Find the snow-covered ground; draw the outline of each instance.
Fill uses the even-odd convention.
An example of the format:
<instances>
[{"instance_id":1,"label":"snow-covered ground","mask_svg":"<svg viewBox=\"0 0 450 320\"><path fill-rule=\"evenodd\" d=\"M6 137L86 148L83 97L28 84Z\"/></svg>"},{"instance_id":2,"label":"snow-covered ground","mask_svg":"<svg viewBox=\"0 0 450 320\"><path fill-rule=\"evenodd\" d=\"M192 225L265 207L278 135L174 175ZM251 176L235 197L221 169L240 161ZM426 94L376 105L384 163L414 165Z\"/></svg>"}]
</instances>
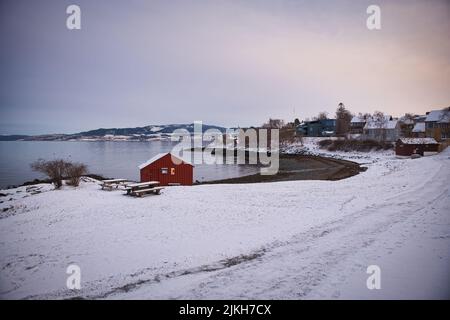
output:
<instances>
[{"instance_id":1,"label":"snow-covered ground","mask_svg":"<svg viewBox=\"0 0 450 320\"><path fill-rule=\"evenodd\" d=\"M259 298L311 299L318 298L450 298L450 148L439 155L417 159L396 159L392 152L361 154L334 154L366 164L368 171L347 179L338 181L297 181L255 184L211 185L166 188L160 196L133 198L125 196L122 191L101 191L95 181L84 182L77 190L69 187L56 191L46 185L40 185L26 191L26 187L1 191L0 206L0 298L65 298L76 297L118 299L125 298ZM76 263L81 269L81 291L66 289L66 267ZM381 269L381 290L368 290L366 285L368 265L378 265Z\"/></svg>"},{"instance_id":2,"label":"snow-covered ground","mask_svg":"<svg viewBox=\"0 0 450 320\"><path fill-rule=\"evenodd\" d=\"M373 163L393 156L393 150L378 151L368 152L352 152L334 151L332 152L325 149L320 148L318 144L321 140L338 139L333 137L324 137L326 138L318 137L303 137L302 142L292 143L287 145L280 148L283 153L294 154L301 154L317 156L321 156L347 160L362 164Z\"/></svg>"}]
</instances>

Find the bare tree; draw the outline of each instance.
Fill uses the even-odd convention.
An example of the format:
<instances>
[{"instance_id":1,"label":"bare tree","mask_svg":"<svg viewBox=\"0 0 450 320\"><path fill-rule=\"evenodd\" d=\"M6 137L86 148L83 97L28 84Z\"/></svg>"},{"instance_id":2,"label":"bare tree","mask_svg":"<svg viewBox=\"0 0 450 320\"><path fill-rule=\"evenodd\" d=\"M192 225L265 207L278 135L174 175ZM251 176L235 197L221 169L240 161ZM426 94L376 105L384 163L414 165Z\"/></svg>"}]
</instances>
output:
<instances>
[{"instance_id":1,"label":"bare tree","mask_svg":"<svg viewBox=\"0 0 450 320\"><path fill-rule=\"evenodd\" d=\"M322 112L320 112L317 117L317 120L324 120L328 118L328 113L324 111Z\"/></svg>"},{"instance_id":2,"label":"bare tree","mask_svg":"<svg viewBox=\"0 0 450 320\"><path fill-rule=\"evenodd\" d=\"M62 185L62 181L67 169L68 163L61 159L47 161L40 159L31 164L31 168L35 171L40 172L48 176L58 190Z\"/></svg>"},{"instance_id":3,"label":"bare tree","mask_svg":"<svg viewBox=\"0 0 450 320\"><path fill-rule=\"evenodd\" d=\"M264 128L273 129L279 129L283 128L285 124L283 119L273 119L271 118L267 121L269 122L264 123L262 127Z\"/></svg>"},{"instance_id":4,"label":"bare tree","mask_svg":"<svg viewBox=\"0 0 450 320\"><path fill-rule=\"evenodd\" d=\"M294 122L287 122L287 124L286 122L282 128L291 129L295 128L295 126Z\"/></svg>"},{"instance_id":5,"label":"bare tree","mask_svg":"<svg viewBox=\"0 0 450 320\"><path fill-rule=\"evenodd\" d=\"M363 120L367 120L371 118L371 114L369 113L363 113L359 112L357 116L359 119Z\"/></svg>"},{"instance_id":6,"label":"bare tree","mask_svg":"<svg viewBox=\"0 0 450 320\"><path fill-rule=\"evenodd\" d=\"M415 120L414 122L415 115L411 113L405 113L405 114L401 119L400 123L400 127L401 133L403 137L411 137L413 136L412 129L413 131Z\"/></svg>"},{"instance_id":7,"label":"bare tree","mask_svg":"<svg viewBox=\"0 0 450 320\"><path fill-rule=\"evenodd\" d=\"M71 163L67 168L66 172L69 181L66 183L74 187L79 186L79 185L82 174L83 175L87 174L87 167L85 164L79 163Z\"/></svg>"},{"instance_id":8,"label":"bare tree","mask_svg":"<svg viewBox=\"0 0 450 320\"><path fill-rule=\"evenodd\" d=\"M348 133L350 128L350 123L352 118L352 114L345 107L343 103L339 103L338 107L336 111L336 135L338 136L342 136Z\"/></svg>"},{"instance_id":9,"label":"bare tree","mask_svg":"<svg viewBox=\"0 0 450 320\"><path fill-rule=\"evenodd\" d=\"M294 139L294 142L296 142L300 143L301 146L305 145L304 144L303 133L299 132L296 132L296 135Z\"/></svg>"},{"instance_id":10,"label":"bare tree","mask_svg":"<svg viewBox=\"0 0 450 320\"><path fill-rule=\"evenodd\" d=\"M378 140L383 141L387 140L386 139L386 133L387 121L386 117L384 113L380 111L375 111L372 117L373 124L375 128L375 136Z\"/></svg>"},{"instance_id":11,"label":"bare tree","mask_svg":"<svg viewBox=\"0 0 450 320\"><path fill-rule=\"evenodd\" d=\"M50 160L48 161L40 159L31 164L31 168L35 171L40 172L48 176L57 189L61 188L63 181L64 177L69 177L69 183L74 186L79 186L80 177L87 172L87 168L84 164L76 163L75 164L61 159Z\"/></svg>"},{"instance_id":12,"label":"bare tree","mask_svg":"<svg viewBox=\"0 0 450 320\"><path fill-rule=\"evenodd\" d=\"M280 129L279 133L279 137L280 145L284 146L287 145L294 143L297 139L296 138L296 132L294 128L285 128L287 127Z\"/></svg>"}]
</instances>

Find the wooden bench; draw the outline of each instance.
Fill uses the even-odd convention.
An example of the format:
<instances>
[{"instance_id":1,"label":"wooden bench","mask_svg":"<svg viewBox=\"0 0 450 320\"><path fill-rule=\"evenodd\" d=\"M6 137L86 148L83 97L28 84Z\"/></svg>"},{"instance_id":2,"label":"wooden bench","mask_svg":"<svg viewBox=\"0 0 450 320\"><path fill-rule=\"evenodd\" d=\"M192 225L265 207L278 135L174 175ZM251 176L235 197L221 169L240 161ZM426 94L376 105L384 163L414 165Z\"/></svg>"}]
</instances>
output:
<instances>
[{"instance_id":1,"label":"wooden bench","mask_svg":"<svg viewBox=\"0 0 450 320\"><path fill-rule=\"evenodd\" d=\"M148 194L152 193L158 195L161 193L159 192L165 188L163 187L155 187L151 188L143 189L132 191L131 190L130 195L133 195L138 197L142 197L142 195Z\"/></svg>"}]
</instances>

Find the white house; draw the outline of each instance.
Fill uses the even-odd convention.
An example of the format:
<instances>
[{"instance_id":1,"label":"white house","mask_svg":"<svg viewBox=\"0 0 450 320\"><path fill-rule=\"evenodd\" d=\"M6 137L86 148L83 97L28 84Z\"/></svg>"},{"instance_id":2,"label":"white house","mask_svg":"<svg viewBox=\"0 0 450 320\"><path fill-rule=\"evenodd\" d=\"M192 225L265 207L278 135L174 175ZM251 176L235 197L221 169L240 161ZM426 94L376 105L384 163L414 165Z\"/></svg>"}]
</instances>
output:
<instances>
[{"instance_id":1,"label":"white house","mask_svg":"<svg viewBox=\"0 0 450 320\"><path fill-rule=\"evenodd\" d=\"M363 129L364 135L366 139L371 139L381 141L385 141L394 142L400 137L401 131L400 124L398 120L391 120L391 116L386 116L384 119L376 120L372 118L367 121Z\"/></svg>"},{"instance_id":2,"label":"white house","mask_svg":"<svg viewBox=\"0 0 450 320\"><path fill-rule=\"evenodd\" d=\"M412 128L412 133L413 137L422 138L426 137L425 136L425 122L417 122L414 126L413 130Z\"/></svg>"}]
</instances>

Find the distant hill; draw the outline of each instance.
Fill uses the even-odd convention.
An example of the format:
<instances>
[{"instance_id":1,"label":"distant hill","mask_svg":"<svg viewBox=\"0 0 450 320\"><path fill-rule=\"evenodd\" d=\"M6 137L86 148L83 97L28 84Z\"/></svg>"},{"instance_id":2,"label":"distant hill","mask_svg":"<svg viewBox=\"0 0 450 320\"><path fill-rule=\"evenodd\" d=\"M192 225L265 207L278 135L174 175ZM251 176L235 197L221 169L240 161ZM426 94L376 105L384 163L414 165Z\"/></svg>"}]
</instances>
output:
<instances>
[{"instance_id":1,"label":"distant hill","mask_svg":"<svg viewBox=\"0 0 450 320\"><path fill-rule=\"evenodd\" d=\"M30 136L24 135L0 135L0 141L12 141L23 140L29 137Z\"/></svg>"},{"instance_id":2,"label":"distant hill","mask_svg":"<svg viewBox=\"0 0 450 320\"><path fill-rule=\"evenodd\" d=\"M54 134L29 136L25 135L0 135L0 141L16 141L20 140L29 141L57 141L80 140L131 140L149 140L161 138L168 138L176 129L184 129L191 133L194 131L194 123L189 124L180 124L158 125L151 125L143 127L125 128L101 128L73 134ZM202 124L203 132L209 129L216 129L222 132L226 132L226 128L218 126Z\"/></svg>"},{"instance_id":3,"label":"distant hill","mask_svg":"<svg viewBox=\"0 0 450 320\"><path fill-rule=\"evenodd\" d=\"M168 125L151 125L143 127L127 128L111 128L107 129L103 128L87 131L72 135L73 136L93 136L116 135L142 135L167 134L171 134L174 130L181 129L185 129L192 133L194 130L194 124L170 124ZM210 129L217 129L221 131L221 132L225 132L226 129L222 127L212 125L208 125L202 124L203 131Z\"/></svg>"}]
</instances>

